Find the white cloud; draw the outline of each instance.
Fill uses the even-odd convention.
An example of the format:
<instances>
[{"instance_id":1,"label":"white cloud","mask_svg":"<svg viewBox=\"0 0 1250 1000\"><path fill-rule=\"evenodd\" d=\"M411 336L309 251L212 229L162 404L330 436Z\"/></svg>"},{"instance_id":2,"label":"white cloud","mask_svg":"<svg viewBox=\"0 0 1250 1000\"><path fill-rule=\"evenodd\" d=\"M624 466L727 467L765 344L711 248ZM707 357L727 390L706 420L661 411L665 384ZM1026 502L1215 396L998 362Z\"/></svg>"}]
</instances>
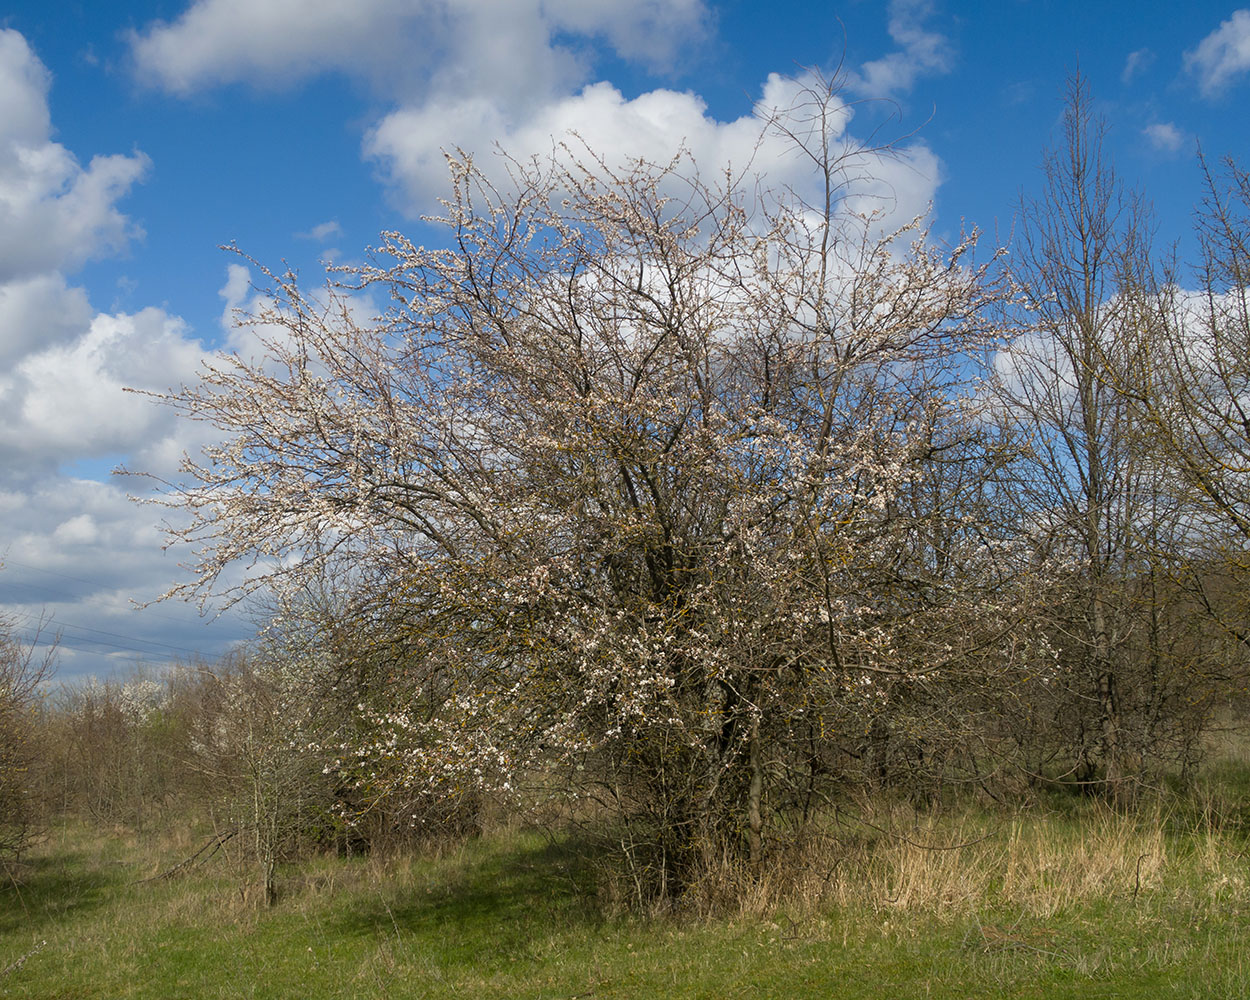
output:
<instances>
[{"instance_id":1,"label":"white cloud","mask_svg":"<svg viewBox=\"0 0 1250 1000\"><path fill-rule=\"evenodd\" d=\"M549 156L561 142L571 142L573 156L585 148L614 168L638 159L665 164L684 147L708 179L726 168L763 173L771 186L792 186L801 192L816 179L809 162L794 153L792 141L763 132L763 122L754 114L723 123L708 116L704 102L696 94L655 89L630 100L609 83L596 83L576 94L553 102L516 122L488 101L474 98L451 105L426 105L403 108L385 117L366 137L364 152L382 165L387 177L403 195L402 205L412 216L422 213L447 189L447 164L443 151L461 149L476 156L481 167L498 147L516 160ZM936 193L938 162L925 145L914 144L894 158L874 158L850 193L860 200L856 207L871 211L882 206L900 221L922 214ZM772 74L764 84L760 108L790 108L805 82ZM850 150L856 144L846 130L852 119L851 107L844 105L834 138Z\"/></svg>"},{"instance_id":2,"label":"white cloud","mask_svg":"<svg viewBox=\"0 0 1250 1000\"><path fill-rule=\"evenodd\" d=\"M1250 10L1242 9L1236 11L1214 31L1203 39L1196 48L1185 54L1185 68L1197 78L1203 96L1212 97L1221 93L1239 76L1250 70Z\"/></svg>"},{"instance_id":3,"label":"white cloud","mask_svg":"<svg viewBox=\"0 0 1250 1000\"><path fill-rule=\"evenodd\" d=\"M180 319L154 307L132 313L96 314L84 289L72 285L66 276L86 259L118 252L138 231L117 204L149 165L143 153L95 157L85 166L57 141L48 103L51 76L20 33L0 29L0 508L4 525L0 537L0 607L18 617L20 635L29 638L46 612L55 616L49 631L63 630L62 676L127 667L138 654L159 661L192 649L211 655L243 632L237 620L208 629L188 609L166 608L136 617L129 599L152 600L181 575L174 557L165 557L155 511L130 502L121 483L94 481L122 456L136 467L173 479L184 448L194 450L211 429L178 421L146 398L123 392L123 385L159 391L193 377L204 353ZM146 489L145 480L130 480L132 489Z\"/></svg>"},{"instance_id":4,"label":"white cloud","mask_svg":"<svg viewBox=\"0 0 1250 1000\"><path fill-rule=\"evenodd\" d=\"M6 141L33 143L45 141L50 131L51 123L46 97L51 81L51 75L30 49L23 36L14 29L0 30L0 121Z\"/></svg>"},{"instance_id":5,"label":"white cloud","mask_svg":"<svg viewBox=\"0 0 1250 1000\"><path fill-rule=\"evenodd\" d=\"M266 342L288 342L291 331L278 324L259 322L256 318L276 308L275 300L253 284L253 276L249 268L242 264L232 263L227 266L227 280L218 293L224 304L220 320L223 348L227 352L236 354L250 362L262 363L268 353ZM312 301L323 301L320 290L306 287L303 291Z\"/></svg>"},{"instance_id":6,"label":"white cloud","mask_svg":"<svg viewBox=\"0 0 1250 1000\"><path fill-rule=\"evenodd\" d=\"M389 96L411 96L421 91L488 93L503 101L532 99L584 81L585 68L580 54L570 47L578 36L602 39L622 57L666 66L702 31L707 15L703 0L644 0L626 5L616 0L357 0L349 5L335 0L198 0L174 22L156 22L130 38L139 78L175 93L187 94L204 87L236 82L285 87L326 71L337 71L368 80Z\"/></svg>"},{"instance_id":7,"label":"white cloud","mask_svg":"<svg viewBox=\"0 0 1250 1000\"><path fill-rule=\"evenodd\" d=\"M0 372L8 370L27 354L77 337L88 325L93 314L85 290L68 285L63 275L57 272L48 272L0 283Z\"/></svg>"},{"instance_id":8,"label":"white cloud","mask_svg":"<svg viewBox=\"0 0 1250 1000\"><path fill-rule=\"evenodd\" d=\"M628 98L608 81L592 82L593 43L607 46L620 57L654 66L672 65L705 35L709 18L704 0L515 0L365 0L346 6L327 0L197 0L177 20L151 24L131 37L137 71L149 82L180 94L228 82L287 86L316 73L335 70L369 81L396 106L366 131L363 148L399 196L399 207L412 217L434 210L449 181L444 153L462 149L477 154L479 165L497 146L518 159L547 154L573 131L612 164L627 156L665 162L684 143L707 173L729 162L742 169L755 157L760 125L751 115L724 122L710 118L700 96L662 88ZM947 71L952 58L946 37L924 26L930 12L929 0L891 0L888 28L900 50L866 65L848 81L861 93L884 94L908 89L919 74ZM899 203L924 208L936 185L936 160L920 145L903 156L903 168L883 165L880 187ZM773 158L761 151L771 179L787 184L801 165ZM765 92L783 87L780 76L765 83Z\"/></svg>"},{"instance_id":9,"label":"white cloud","mask_svg":"<svg viewBox=\"0 0 1250 1000\"><path fill-rule=\"evenodd\" d=\"M345 70L360 65L361 73L367 73L361 55L373 50L381 63L396 57L405 30L422 29L417 13L432 21L431 4L415 5L399 0L358 0L350 4L329 0L198 0L173 23L158 21L131 36L132 51L140 78L175 93L187 94L206 86L242 82L273 86L291 85L328 70ZM407 19L401 30L394 29Z\"/></svg>"},{"instance_id":10,"label":"white cloud","mask_svg":"<svg viewBox=\"0 0 1250 1000\"><path fill-rule=\"evenodd\" d=\"M1182 131L1173 123L1167 122L1165 123L1155 123L1145 127L1142 131L1148 140L1155 149L1166 152L1178 152L1185 143L1185 137Z\"/></svg>"},{"instance_id":11,"label":"white cloud","mask_svg":"<svg viewBox=\"0 0 1250 1000\"><path fill-rule=\"evenodd\" d=\"M383 164L388 178L402 190L408 210L417 215L447 188L448 171L444 151L462 149L477 156L482 165L497 147L519 160L551 154L558 144L576 133L589 148L615 166L626 157L666 163L685 144L700 162L709 166L731 161L741 169L752 159L761 126L752 116L721 124L706 116L706 107L698 95L658 89L629 101L609 83L596 83L573 95L556 100L521 120L510 120L497 106L483 99L470 99L450 106L434 104L406 107L387 116L366 136L365 154Z\"/></svg>"},{"instance_id":12,"label":"white cloud","mask_svg":"<svg viewBox=\"0 0 1250 1000\"><path fill-rule=\"evenodd\" d=\"M1153 63L1155 58L1154 54L1148 47L1132 51L1127 57L1121 75L1122 82L1127 85L1140 74L1145 72Z\"/></svg>"},{"instance_id":13,"label":"white cloud","mask_svg":"<svg viewBox=\"0 0 1250 1000\"><path fill-rule=\"evenodd\" d=\"M10 368L0 369L0 509L5 512L0 554L8 564L0 575L0 602L31 628L41 615L53 615L49 632L63 631L59 676L127 669L139 657L156 662L198 651L210 657L246 632L237 618L209 627L195 613L178 608L136 613L130 602L153 600L183 575L175 557L164 554L159 512L129 501L126 491L147 492L146 479L95 481L120 459L138 469L175 482L182 455L213 435L211 428L177 419L148 398L122 391L127 385L159 391L193 377L205 354L178 318L151 307L134 314L95 314L73 335L29 353ZM66 466L91 466L91 479L64 472Z\"/></svg>"},{"instance_id":14,"label":"white cloud","mask_svg":"<svg viewBox=\"0 0 1250 1000\"><path fill-rule=\"evenodd\" d=\"M869 97L888 97L910 91L919 75L945 73L951 68L953 53L948 39L944 35L924 28L924 22L932 12L931 0L890 0L888 32L900 50L864 64L858 73L852 73L848 81L857 92Z\"/></svg>"},{"instance_id":15,"label":"white cloud","mask_svg":"<svg viewBox=\"0 0 1250 1000\"><path fill-rule=\"evenodd\" d=\"M167 416L143 397L123 392L126 386L158 391L191 377L204 353L200 344L187 338L183 322L151 307L133 315L96 315L79 337L26 356L8 372L0 376L0 455L21 456L25 465L52 464L98 456L140 451L170 434Z\"/></svg>"},{"instance_id":16,"label":"white cloud","mask_svg":"<svg viewBox=\"0 0 1250 1000\"><path fill-rule=\"evenodd\" d=\"M708 16L703 0L669 0L663 2L622 3L617 0L544 0L541 6L550 22L560 31L602 37L623 58L641 62L653 69L668 69L705 34Z\"/></svg>"},{"instance_id":17,"label":"white cloud","mask_svg":"<svg viewBox=\"0 0 1250 1000\"><path fill-rule=\"evenodd\" d=\"M141 153L94 157L85 169L64 146L52 141L47 99L51 76L17 31L0 29L0 284L48 271L72 268L91 257L117 252L138 230L114 205L146 171L149 159Z\"/></svg>"},{"instance_id":18,"label":"white cloud","mask_svg":"<svg viewBox=\"0 0 1250 1000\"><path fill-rule=\"evenodd\" d=\"M221 318L222 330L227 333L234 328L239 310L243 308L251 288L251 275L249 269L241 264L232 263L227 266L227 277L225 285L217 292L225 303Z\"/></svg>"},{"instance_id":19,"label":"white cloud","mask_svg":"<svg viewBox=\"0 0 1250 1000\"><path fill-rule=\"evenodd\" d=\"M163 358L161 343L142 343L165 319L142 314L134 317L95 316L84 289L69 285L65 273L89 257L118 251L136 229L115 205L148 165L144 155L95 157L85 170L65 147L51 140L53 128L47 105L51 76L19 32L4 29L0 34L0 454L22 460L0 463L0 478L74 457L94 456L136 439L134 410L119 394L130 365L150 366Z\"/></svg>"},{"instance_id":20,"label":"white cloud","mask_svg":"<svg viewBox=\"0 0 1250 1000\"><path fill-rule=\"evenodd\" d=\"M97 523L91 514L84 513L72 516L58 525L52 533L52 538L55 542L68 546L81 546L95 544L100 539L100 532Z\"/></svg>"},{"instance_id":21,"label":"white cloud","mask_svg":"<svg viewBox=\"0 0 1250 1000\"><path fill-rule=\"evenodd\" d=\"M414 216L436 207L432 195L446 192L447 172L441 149L462 145L485 153L496 139L524 154L564 134L567 124L588 125L580 111L595 103L595 94L577 94L589 79L594 42L608 45L618 56L652 65L669 65L704 33L708 14L703 0L641 0L627 5L615 0L363 0L347 5L331 0L197 0L177 20L152 24L130 37L136 71L143 80L181 95L228 82L285 87L328 70L366 80L397 107L367 132L365 155L382 163ZM337 232L327 222L305 235L322 242ZM667 92L659 92L652 105L668 101Z\"/></svg>"},{"instance_id":22,"label":"white cloud","mask_svg":"<svg viewBox=\"0 0 1250 1000\"><path fill-rule=\"evenodd\" d=\"M310 240L321 243L336 236L342 235L343 231L339 223L335 220L331 220L316 225L304 232L296 233L297 238Z\"/></svg>"},{"instance_id":23,"label":"white cloud","mask_svg":"<svg viewBox=\"0 0 1250 1000\"><path fill-rule=\"evenodd\" d=\"M215 622L202 620L193 608L173 603L139 611L132 602L153 600L179 576L176 556L162 551L162 538L152 509L135 506L119 484L47 475L16 490L0 488L0 511L5 511L7 529L0 552L4 565L0 575L0 601L6 613L17 617L20 636L29 638L40 619L50 619L44 640L60 632L62 644L58 660L58 679L128 670L140 659L158 663L200 652L209 659L246 634L247 627L236 618Z\"/></svg>"}]
</instances>

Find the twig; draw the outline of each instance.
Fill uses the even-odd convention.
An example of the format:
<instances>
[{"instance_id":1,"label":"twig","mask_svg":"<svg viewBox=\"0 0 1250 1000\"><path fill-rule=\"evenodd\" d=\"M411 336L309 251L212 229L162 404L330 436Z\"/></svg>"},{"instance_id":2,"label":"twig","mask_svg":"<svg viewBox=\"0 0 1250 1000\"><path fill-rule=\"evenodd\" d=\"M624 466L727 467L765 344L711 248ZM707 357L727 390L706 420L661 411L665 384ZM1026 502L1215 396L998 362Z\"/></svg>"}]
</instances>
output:
<instances>
[{"instance_id":1,"label":"twig","mask_svg":"<svg viewBox=\"0 0 1250 1000\"><path fill-rule=\"evenodd\" d=\"M993 927L988 929L977 920L976 929L981 938L982 951L987 954L993 951L1001 951L1011 949L1031 952L1048 957L1072 961L1072 956L1062 948L1057 950L1039 947L1028 943L1015 929L1019 920L1006 931L1000 931ZM963 946L967 948L972 931L971 927L964 937Z\"/></svg>"},{"instance_id":2,"label":"twig","mask_svg":"<svg viewBox=\"0 0 1250 1000\"><path fill-rule=\"evenodd\" d=\"M1138 858L1136 864L1135 886L1133 892L1132 897L1135 901L1139 894L1141 883L1141 862L1149 855L1142 853Z\"/></svg>"},{"instance_id":3,"label":"twig","mask_svg":"<svg viewBox=\"0 0 1250 1000\"><path fill-rule=\"evenodd\" d=\"M44 940L36 944L33 948L0 971L0 977L6 976L20 968L28 959L36 954L46 946L47 942Z\"/></svg>"},{"instance_id":4,"label":"twig","mask_svg":"<svg viewBox=\"0 0 1250 1000\"><path fill-rule=\"evenodd\" d=\"M184 869L194 864L203 864L213 857L222 846L239 832L238 827L217 835L211 839L192 855L165 871L156 875L134 881L130 884L135 885L170 878ZM208 848L213 848L205 857L200 857Z\"/></svg>"},{"instance_id":5,"label":"twig","mask_svg":"<svg viewBox=\"0 0 1250 1000\"><path fill-rule=\"evenodd\" d=\"M2 862L5 872L11 883L15 894L24 912L29 916L29 909L20 890L18 881L10 868L8 862Z\"/></svg>"}]
</instances>

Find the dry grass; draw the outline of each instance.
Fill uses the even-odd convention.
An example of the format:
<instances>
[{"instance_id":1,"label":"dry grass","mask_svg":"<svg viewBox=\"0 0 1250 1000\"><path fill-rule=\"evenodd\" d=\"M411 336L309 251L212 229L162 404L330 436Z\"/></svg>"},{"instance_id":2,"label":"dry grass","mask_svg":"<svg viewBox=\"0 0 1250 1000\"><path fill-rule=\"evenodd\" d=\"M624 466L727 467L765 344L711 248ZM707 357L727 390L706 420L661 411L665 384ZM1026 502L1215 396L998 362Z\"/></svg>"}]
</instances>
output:
<instances>
[{"instance_id":1,"label":"dry grass","mask_svg":"<svg viewBox=\"0 0 1250 1000\"><path fill-rule=\"evenodd\" d=\"M1160 806L1124 813L1090 799L1077 812L1039 811L1004 816L972 811L949 815L920 813L902 804L877 809L868 820L842 813L789 849L778 852L764 870L754 872L736 860L722 859L696 884L690 905L705 915L729 912L762 918L779 910L809 914L831 908L960 917L1000 908L1040 920L1077 907L1163 897L1194 902L1201 899L1250 907L1250 878L1243 832L1222 821L1218 804L1194 809L1188 820Z\"/></svg>"}]
</instances>

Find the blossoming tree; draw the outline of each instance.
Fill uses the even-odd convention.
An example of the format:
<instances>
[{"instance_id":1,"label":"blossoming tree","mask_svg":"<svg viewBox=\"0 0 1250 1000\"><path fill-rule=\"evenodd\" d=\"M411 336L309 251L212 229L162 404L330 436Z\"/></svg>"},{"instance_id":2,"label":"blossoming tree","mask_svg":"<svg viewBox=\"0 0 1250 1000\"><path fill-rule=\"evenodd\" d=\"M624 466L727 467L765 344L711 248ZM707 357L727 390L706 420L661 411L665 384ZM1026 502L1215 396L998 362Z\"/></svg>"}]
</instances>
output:
<instances>
[{"instance_id":1,"label":"blossoming tree","mask_svg":"<svg viewBox=\"0 0 1250 1000\"><path fill-rule=\"evenodd\" d=\"M278 578L327 572L352 582L401 654L380 696L360 705L372 735L342 753L343 770L454 796L472 789L518 790L540 773L543 787L600 801L620 823L620 844L650 894L680 893L708 851L732 850L757 863L770 842L769 817L808 808L844 767L940 767L945 753L982 735L983 693L1019 662L1018 604L1026 599L1008 527L992 520L1003 454L973 390L994 331L990 266L972 262L975 234L939 248L920 219L885 232L881 215L853 211L856 180L877 155L840 135L843 107L829 83L816 81L765 124L811 162L813 183L804 193L730 175L711 183L688 157L619 167L564 146L549 161L509 162L505 184L467 157L450 157L452 185L436 250L391 233L371 265L353 273L353 286L307 296L290 276L274 279L260 362L224 355L165 403L220 430L223 443L186 462L187 483L164 497L191 514L174 538L198 547L194 578L173 592L204 595L236 560L256 567L234 596ZM386 314L364 322L352 294L360 287L390 293Z\"/></svg>"}]
</instances>

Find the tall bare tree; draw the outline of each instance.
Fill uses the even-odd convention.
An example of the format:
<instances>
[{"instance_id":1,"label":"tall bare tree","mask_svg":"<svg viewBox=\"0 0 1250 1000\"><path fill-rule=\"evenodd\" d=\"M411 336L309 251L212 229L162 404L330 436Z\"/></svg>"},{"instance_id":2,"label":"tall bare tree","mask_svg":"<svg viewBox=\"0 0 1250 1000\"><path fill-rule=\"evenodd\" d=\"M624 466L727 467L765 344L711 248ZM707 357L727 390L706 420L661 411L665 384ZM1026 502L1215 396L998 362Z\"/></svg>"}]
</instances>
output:
<instances>
[{"instance_id":1,"label":"tall bare tree","mask_svg":"<svg viewBox=\"0 0 1250 1000\"><path fill-rule=\"evenodd\" d=\"M1041 195L1023 203L1013 270L1025 297L1029 332L999 356L999 384L1012 420L1022 429L1033 456L1032 473L1021 493L1057 553L1070 559L1066 594L1055 593L1057 637L1076 695L1074 726L1083 777L1090 779L1094 762L1102 763L1102 778L1112 790L1120 790L1130 762L1121 709L1124 683L1117 660L1134 624L1124 583L1133 572L1138 533L1150 517L1155 491L1133 412L1116 387L1146 347L1141 288L1150 281L1149 219L1141 200L1121 184L1102 149L1106 124L1093 113L1086 81L1070 78L1059 146L1045 154ZM1083 703L1095 708L1093 714L1079 710Z\"/></svg>"},{"instance_id":2,"label":"tall bare tree","mask_svg":"<svg viewBox=\"0 0 1250 1000\"><path fill-rule=\"evenodd\" d=\"M1163 282L1141 301L1151 347L1116 385L1148 437L1149 454L1167 480L1166 494L1173 498L1167 556L1158 562L1167 568L1170 597L1203 624L1201 637L1187 643L1194 666L1187 702L1209 717L1215 703L1245 689L1250 638L1250 605L1245 598L1250 562L1250 314L1250 178L1230 159L1220 173L1204 167L1208 194L1197 212L1198 261L1191 274L1171 265ZM1196 277L1196 291L1185 288Z\"/></svg>"},{"instance_id":3,"label":"tall bare tree","mask_svg":"<svg viewBox=\"0 0 1250 1000\"><path fill-rule=\"evenodd\" d=\"M1200 257L1196 270L1198 291L1184 291L1185 276L1177 273L1159 297L1159 328L1166 335L1155 365L1125 390L1138 406L1182 486L1191 512L1187 525L1194 559L1190 581L1203 603L1243 643L1250 641L1246 610L1227 584L1228 574L1238 581L1245 579L1250 538L1250 175L1229 159L1220 174L1204 167L1208 192L1196 218Z\"/></svg>"}]
</instances>

